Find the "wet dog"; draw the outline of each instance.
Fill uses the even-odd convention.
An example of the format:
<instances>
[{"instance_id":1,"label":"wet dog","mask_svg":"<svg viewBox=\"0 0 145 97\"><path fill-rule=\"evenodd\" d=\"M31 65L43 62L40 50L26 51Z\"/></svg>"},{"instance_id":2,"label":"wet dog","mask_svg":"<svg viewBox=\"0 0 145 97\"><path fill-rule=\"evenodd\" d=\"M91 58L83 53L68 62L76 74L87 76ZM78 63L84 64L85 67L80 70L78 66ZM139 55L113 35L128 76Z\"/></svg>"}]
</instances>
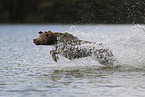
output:
<instances>
[{"instance_id":1,"label":"wet dog","mask_svg":"<svg viewBox=\"0 0 145 97\"><path fill-rule=\"evenodd\" d=\"M40 34L38 38L34 39L33 38L33 42L37 45L53 45L55 48L55 50L50 51L50 53L54 61L57 62L59 58L58 57L57 55L59 54L62 55L67 58L71 60L74 59L90 56L94 56L100 63L100 64L107 65L113 65L114 60L112 52L107 48L105 48L102 44L97 44L94 42L87 41L81 40L80 40L76 37L71 34L67 33L69 32L63 33L53 32L49 31L41 32L42 31L38 32Z\"/></svg>"}]
</instances>

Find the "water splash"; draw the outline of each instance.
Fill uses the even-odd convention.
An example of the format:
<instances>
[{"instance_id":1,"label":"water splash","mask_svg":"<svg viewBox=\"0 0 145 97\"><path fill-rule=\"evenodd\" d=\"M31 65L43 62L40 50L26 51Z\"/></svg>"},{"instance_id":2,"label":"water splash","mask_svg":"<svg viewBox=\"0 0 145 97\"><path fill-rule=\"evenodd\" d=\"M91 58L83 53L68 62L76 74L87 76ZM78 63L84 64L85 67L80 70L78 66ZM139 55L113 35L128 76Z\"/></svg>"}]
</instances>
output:
<instances>
[{"instance_id":1,"label":"water splash","mask_svg":"<svg viewBox=\"0 0 145 97\"><path fill-rule=\"evenodd\" d=\"M115 49L117 50L116 55L122 64L126 64L130 66L140 67L141 65L141 67L144 66L145 62L145 33L139 26L135 25L130 32L120 36L114 40L116 41L112 42L119 48Z\"/></svg>"},{"instance_id":2,"label":"water splash","mask_svg":"<svg viewBox=\"0 0 145 97\"><path fill-rule=\"evenodd\" d=\"M110 35L109 35L102 33L97 32L97 27L93 29L89 32L87 33L81 30L76 27L73 26L70 30L69 32L70 32L76 36L78 36L85 40L93 41L97 43L102 43L111 50L113 54L116 58L118 62L115 64L118 66L132 67L137 68L144 68L145 60L145 29L144 25L140 25L138 24L136 25L132 25L130 29L128 29L125 31L121 31L116 35L110 33ZM92 60L92 65L96 64L97 65L99 64L92 59L91 60L89 62L90 65ZM89 60L86 60L86 64L87 62Z\"/></svg>"}]
</instances>

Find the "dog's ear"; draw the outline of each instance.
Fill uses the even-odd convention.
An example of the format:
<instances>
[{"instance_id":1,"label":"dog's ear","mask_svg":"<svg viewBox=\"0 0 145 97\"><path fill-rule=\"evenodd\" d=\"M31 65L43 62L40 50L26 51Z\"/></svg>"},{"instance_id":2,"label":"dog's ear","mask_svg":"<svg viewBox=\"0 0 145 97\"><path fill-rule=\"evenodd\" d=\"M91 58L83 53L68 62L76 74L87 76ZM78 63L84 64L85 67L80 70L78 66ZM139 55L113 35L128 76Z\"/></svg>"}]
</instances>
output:
<instances>
[{"instance_id":1,"label":"dog's ear","mask_svg":"<svg viewBox=\"0 0 145 97\"><path fill-rule=\"evenodd\" d=\"M37 33L41 34L44 32L41 31Z\"/></svg>"},{"instance_id":2,"label":"dog's ear","mask_svg":"<svg viewBox=\"0 0 145 97\"><path fill-rule=\"evenodd\" d=\"M52 37L52 34L54 34L50 31L45 31L46 35L46 36L51 37Z\"/></svg>"}]
</instances>

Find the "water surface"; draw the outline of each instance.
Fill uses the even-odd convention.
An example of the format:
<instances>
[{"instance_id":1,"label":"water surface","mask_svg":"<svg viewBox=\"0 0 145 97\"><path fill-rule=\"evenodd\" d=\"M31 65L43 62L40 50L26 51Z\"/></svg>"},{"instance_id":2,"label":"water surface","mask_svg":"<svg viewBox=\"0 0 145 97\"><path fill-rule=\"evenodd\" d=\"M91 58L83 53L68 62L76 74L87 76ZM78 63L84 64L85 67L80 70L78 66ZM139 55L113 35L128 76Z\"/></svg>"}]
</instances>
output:
<instances>
[{"instance_id":1,"label":"water surface","mask_svg":"<svg viewBox=\"0 0 145 97\"><path fill-rule=\"evenodd\" d=\"M141 97L145 96L145 33L145 25L25 25L2 25L1 23L0 28L0 97L25 97L27 96L32 97L38 96L37 97L93 97ZM114 67L104 67L99 64L98 61L90 57L83 58L70 61L62 56L59 56L60 60L56 63L55 63L48 52L54 48L50 46L38 46L34 45L32 40L38 36L37 32L42 31L49 31L47 30L62 32L69 32L76 36L80 39L102 43L106 46L110 48L117 60L117 62Z\"/></svg>"}]
</instances>

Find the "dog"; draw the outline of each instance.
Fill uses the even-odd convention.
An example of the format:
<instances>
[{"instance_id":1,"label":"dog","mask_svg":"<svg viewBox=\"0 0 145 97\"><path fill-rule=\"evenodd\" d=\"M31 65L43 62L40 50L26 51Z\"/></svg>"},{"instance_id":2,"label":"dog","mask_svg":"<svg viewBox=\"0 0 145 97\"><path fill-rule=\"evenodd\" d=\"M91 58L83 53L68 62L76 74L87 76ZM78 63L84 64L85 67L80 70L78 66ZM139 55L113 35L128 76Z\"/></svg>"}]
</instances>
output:
<instances>
[{"instance_id":1,"label":"dog","mask_svg":"<svg viewBox=\"0 0 145 97\"><path fill-rule=\"evenodd\" d=\"M67 32L63 33L47 31L43 32L41 31L37 33L39 33L39 37L35 39L33 39L33 42L37 45L53 45L55 48L55 50L50 51L50 53L54 61L57 62L59 58L58 59L58 54L62 55L68 59L73 60L71 59L76 59L84 57L91 56L95 57L99 62L100 64L105 65L113 65L114 60L112 52L107 48L104 47L102 43L98 44L97 44L94 42L87 41L81 40L71 34L70 34Z\"/></svg>"}]
</instances>

